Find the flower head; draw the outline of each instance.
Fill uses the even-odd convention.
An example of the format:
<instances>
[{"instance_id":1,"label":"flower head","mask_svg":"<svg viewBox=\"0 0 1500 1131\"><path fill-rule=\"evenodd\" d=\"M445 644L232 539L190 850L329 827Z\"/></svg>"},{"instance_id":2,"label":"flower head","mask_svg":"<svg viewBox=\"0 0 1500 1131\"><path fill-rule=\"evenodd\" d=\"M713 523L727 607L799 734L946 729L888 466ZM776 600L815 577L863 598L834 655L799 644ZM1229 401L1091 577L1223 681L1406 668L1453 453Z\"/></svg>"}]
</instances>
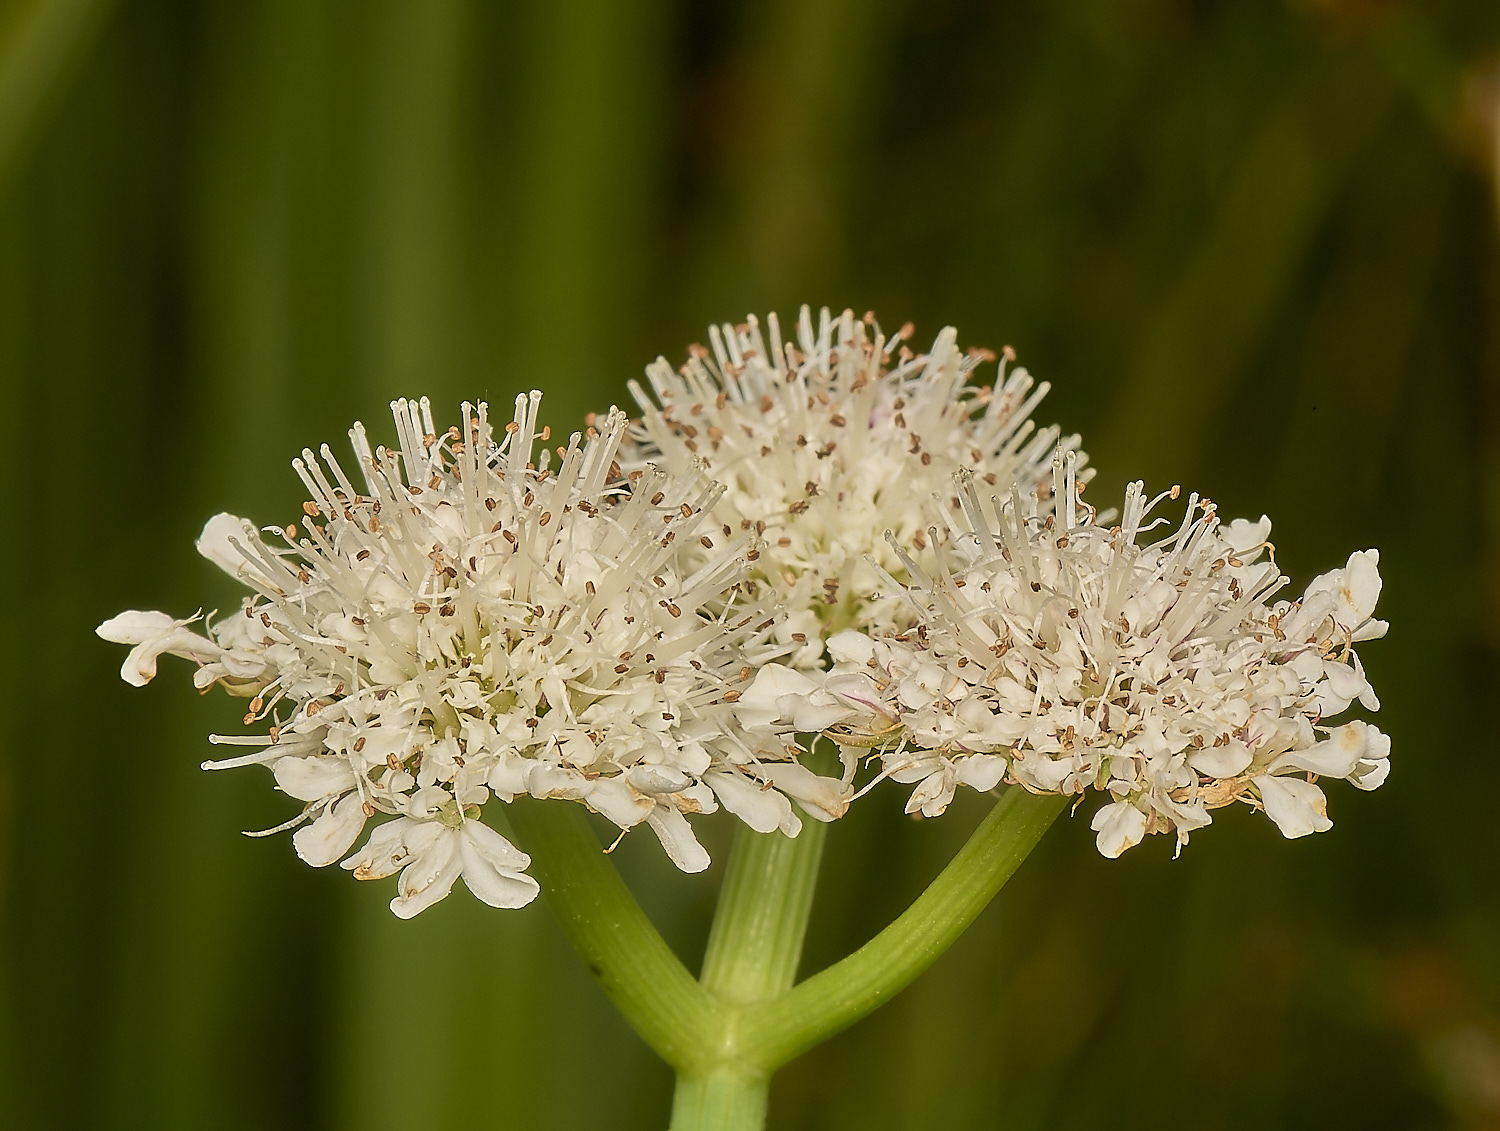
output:
<instances>
[{"instance_id":1,"label":"flower head","mask_svg":"<svg viewBox=\"0 0 1500 1131\"><path fill-rule=\"evenodd\" d=\"M711 327L712 354L698 346L678 372L662 358L646 369L652 395L633 385L642 413L624 457L631 467L654 462L681 474L697 466L725 488L712 510L714 522L755 537L753 579L771 590L788 611L778 639L798 647L791 664L806 669L817 667L826 636L850 625L876 630L891 623L900 602L874 597L878 568L901 573L902 562L880 537L891 529L902 544L922 549L933 497L950 498L953 472L965 467L997 489L1033 497L1050 491L1051 453L1060 442L1057 428L1035 429L1029 415L1049 389L1020 368L1007 370L1008 349L992 387L970 383L979 365L995 356L984 351L959 352L952 328L942 330L927 354L913 354L905 344L910 326L887 338L869 314L862 321L847 310L836 320L823 310L816 329L805 306L797 326L797 342L783 342L777 317L768 317L769 343L753 315L742 326ZM1070 450L1077 436L1060 440Z\"/></svg>"},{"instance_id":2,"label":"flower head","mask_svg":"<svg viewBox=\"0 0 1500 1131\"><path fill-rule=\"evenodd\" d=\"M1101 853L1115 857L1149 833L1174 831L1180 844L1210 820L1210 810L1237 800L1262 808L1288 838L1331 828L1317 777L1341 777L1366 790L1380 785L1388 770L1389 739L1363 721L1324 725L1357 699L1372 711L1379 706L1352 645L1384 634L1386 624L1371 618L1380 587L1375 550L1353 554L1346 567L1316 579L1297 602L1270 601L1287 579L1266 559L1270 521L1220 523L1211 501L1191 495L1183 521L1159 540L1142 546L1140 537L1165 521L1146 519L1177 488L1148 502L1138 482L1128 489L1120 524L1108 526L1075 496L1071 457L1059 457L1058 474L1064 485L1049 505L1038 505L1016 492L1000 501L965 477L950 537L931 576L908 557L911 627L892 635L839 634L829 642L836 664L824 685L851 712L832 731L845 742L880 745L885 775L916 784L907 810L940 814L959 783L988 789L1004 778L1037 793L1080 794L1091 787L1111 797L1093 822Z\"/></svg>"},{"instance_id":3,"label":"flower head","mask_svg":"<svg viewBox=\"0 0 1500 1131\"><path fill-rule=\"evenodd\" d=\"M830 785L787 760L794 756L770 730L738 726L731 713L756 666L786 650L765 641L774 617L742 584L748 538L703 525L721 493L696 470L623 472L616 458L626 422L618 412L552 455L536 425L540 394L517 398L515 417L495 439L484 406L463 409L462 427L437 434L427 401L393 404L399 445L372 449L361 424L350 430L362 486L357 487L327 447L292 461L309 494L301 527L265 528L222 514L207 523L198 549L254 591L236 612L197 633L163 613L126 613L99 627L100 636L135 645L122 674L144 684L164 651L193 659L200 688L216 683L250 700L245 722L269 721L268 735L214 738L253 750L207 767L267 764L281 790L303 802L294 839L299 855L317 867L347 854L371 817L390 815L345 864L361 879L402 872L393 911L410 916L448 893L457 877L488 904L517 907L536 895L525 856L479 820L486 802L520 795L581 801L626 830L646 822L679 868L695 872L709 863L685 817L723 805L756 828L795 834L801 825L787 795L825 798ZM802 807L823 820L843 810L809 803Z\"/></svg>"}]
</instances>

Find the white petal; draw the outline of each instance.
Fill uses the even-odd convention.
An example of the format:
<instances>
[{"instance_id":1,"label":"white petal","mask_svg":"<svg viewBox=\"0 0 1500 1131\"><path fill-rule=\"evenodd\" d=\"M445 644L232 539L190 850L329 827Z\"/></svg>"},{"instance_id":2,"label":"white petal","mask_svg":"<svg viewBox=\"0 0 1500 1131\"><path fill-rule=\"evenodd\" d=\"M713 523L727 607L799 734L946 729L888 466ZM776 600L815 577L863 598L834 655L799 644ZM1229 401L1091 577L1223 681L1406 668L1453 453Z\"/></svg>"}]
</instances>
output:
<instances>
[{"instance_id":1,"label":"white petal","mask_svg":"<svg viewBox=\"0 0 1500 1131\"><path fill-rule=\"evenodd\" d=\"M289 795L302 801L314 801L344 793L355 785L355 778L346 762L333 756L315 755L306 757L283 757L274 764L273 773L278 786Z\"/></svg>"},{"instance_id":2,"label":"white petal","mask_svg":"<svg viewBox=\"0 0 1500 1131\"><path fill-rule=\"evenodd\" d=\"M293 836L294 846L299 857L313 867L322 867L332 864L350 848L358 837L365 824L364 802L357 793L352 792L334 804L327 807L315 821L299 829Z\"/></svg>"},{"instance_id":3,"label":"white petal","mask_svg":"<svg viewBox=\"0 0 1500 1131\"><path fill-rule=\"evenodd\" d=\"M621 776L597 778L586 800L588 804L621 829L632 828L646 817L653 806L653 802L633 791Z\"/></svg>"},{"instance_id":4,"label":"white petal","mask_svg":"<svg viewBox=\"0 0 1500 1131\"><path fill-rule=\"evenodd\" d=\"M1001 756L988 754L972 754L958 760L955 765L956 776L958 781L980 792L986 792L996 787L1004 777L1008 765L1007 759Z\"/></svg>"},{"instance_id":5,"label":"white petal","mask_svg":"<svg viewBox=\"0 0 1500 1131\"><path fill-rule=\"evenodd\" d=\"M356 853L341 863L341 867L354 872L356 879L379 879L391 875L406 863L410 854L404 844L404 835L414 823L410 819L404 817L382 823L372 831L364 846Z\"/></svg>"},{"instance_id":6,"label":"white petal","mask_svg":"<svg viewBox=\"0 0 1500 1131\"><path fill-rule=\"evenodd\" d=\"M586 796L593 786L582 773L566 768L534 762L527 770L527 792L534 797L578 800Z\"/></svg>"},{"instance_id":7,"label":"white petal","mask_svg":"<svg viewBox=\"0 0 1500 1131\"><path fill-rule=\"evenodd\" d=\"M908 815L920 811L925 817L934 817L942 815L951 801L954 790L953 779L945 767L923 780L912 793L903 809Z\"/></svg>"},{"instance_id":8,"label":"white petal","mask_svg":"<svg viewBox=\"0 0 1500 1131\"><path fill-rule=\"evenodd\" d=\"M660 804L653 809L647 820L672 862L683 872L694 873L702 871L708 867L710 858L694 835L685 817L670 805Z\"/></svg>"},{"instance_id":9,"label":"white petal","mask_svg":"<svg viewBox=\"0 0 1500 1131\"><path fill-rule=\"evenodd\" d=\"M835 662L863 666L874 656L874 642L864 633L854 630L844 630L830 637L827 642L827 650Z\"/></svg>"},{"instance_id":10,"label":"white petal","mask_svg":"<svg viewBox=\"0 0 1500 1131\"><path fill-rule=\"evenodd\" d=\"M1330 829L1333 825L1326 815L1326 798L1317 786L1296 778L1284 778L1262 775L1252 779L1259 790L1267 814L1289 840Z\"/></svg>"},{"instance_id":11,"label":"white petal","mask_svg":"<svg viewBox=\"0 0 1500 1131\"><path fill-rule=\"evenodd\" d=\"M1207 746L1188 755L1187 761L1192 768L1200 773L1219 779L1233 778L1242 772L1252 761L1251 751L1244 743L1233 740L1226 746Z\"/></svg>"},{"instance_id":12,"label":"white petal","mask_svg":"<svg viewBox=\"0 0 1500 1131\"><path fill-rule=\"evenodd\" d=\"M775 787L793 798L808 815L819 821L828 822L842 817L848 809L850 791L841 779L820 776L797 763L764 763L759 768L760 775L774 783Z\"/></svg>"},{"instance_id":13,"label":"white petal","mask_svg":"<svg viewBox=\"0 0 1500 1131\"><path fill-rule=\"evenodd\" d=\"M499 760L490 771L487 781L488 786L504 801L509 802L516 796L525 794L527 774L531 764L525 759L512 753L507 752L500 755Z\"/></svg>"},{"instance_id":14,"label":"white petal","mask_svg":"<svg viewBox=\"0 0 1500 1131\"><path fill-rule=\"evenodd\" d=\"M1366 752L1368 724L1358 721L1335 728L1327 739L1305 749L1289 751L1273 761L1269 768L1272 775L1287 770L1299 770L1329 777L1346 778L1353 774Z\"/></svg>"},{"instance_id":15,"label":"white petal","mask_svg":"<svg viewBox=\"0 0 1500 1131\"><path fill-rule=\"evenodd\" d=\"M785 796L773 790L762 789L759 784L740 774L728 772L715 771L704 775L704 781L712 788L724 807L757 833L771 833L781 828L784 823L797 821Z\"/></svg>"},{"instance_id":16,"label":"white petal","mask_svg":"<svg viewBox=\"0 0 1500 1131\"><path fill-rule=\"evenodd\" d=\"M1355 551L1349 558L1347 564L1347 582L1344 594L1349 606L1349 618L1345 627L1353 627L1371 616L1376 606L1383 585L1378 570L1379 552L1373 549L1366 551Z\"/></svg>"},{"instance_id":17,"label":"white petal","mask_svg":"<svg viewBox=\"0 0 1500 1131\"><path fill-rule=\"evenodd\" d=\"M746 727L769 726L781 718L780 701L787 697L804 697L816 689L816 684L806 676L780 664L772 663L761 667L752 683L735 705L735 712ZM789 701L795 703L795 698Z\"/></svg>"},{"instance_id":18,"label":"white petal","mask_svg":"<svg viewBox=\"0 0 1500 1131\"><path fill-rule=\"evenodd\" d=\"M837 701L833 696L823 692L816 692L809 696L786 696L777 701L782 717L791 721L792 727L796 732L809 733L820 732L855 715L854 709Z\"/></svg>"},{"instance_id":19,"label":"white petal","mask_svg":"<svg viewBox=\"0 0 1500 1131\"><path fill-rule=\"evenodd\" d=\"M172 631L179 623L164 612L154 611L128 610L100 624L95 630L97 635L106 641L122 644L137 644Z\"/></svg>"},{"instance_id":20,"label":"white petal","mask_svg":"<svg viewBox=\"0 0 1500 1131\"><path fill-rule=\"evenodd\" d=\"M252 579L263 585L270 585L262 569L231 543L231 537L246 547L260 539L254 525L244 518L221 512L209 519L196 542L197 552L238 580Z\"/></svg>"},{"instance_id":21,"label":"white petal","mask_svg":"<svg viewBox=\"0 0 1500 1131\"><path fill-rule=\"evenodd\" d=\"M391 910L400 918L409 919L448 895L463 869L459 835L452 830L442 829L439 838L405 868L398 880L399 895L390 902Z\"/></svg>"},{"instance_id":22,"label":"white petal","mask_svg":"<svg viewBox=\"0 0 1500 1131\"><path fill-rule=\"evenodd\" d=\"M477 821L466 821L460 833L460 851L462 859L462 877L465 884L474 895L491 906L502 908L517 908L529 904L539 894L539 886L535 880L521 871L529 862L529 857L515 849L497 833Z\"/></svg>"},{"instance_id":23,"label":"white petal","mask_svg":"<svg viewBox=\"0 0 1500 1131\"><path fill-rule=\"evenodd\" d=\"M177 655L200 662L216 660L223 650L212 641L183 627L188 621L175 620L163 613L131 610L110 619L96 628L96 634L109 642L135 644L121 668L121 678L134 686L143 686L157 674L157 659L164 653Z\"/></svg>"},{"instance_id":24,"label":"white petal","mask_svg":"<svg viewBox=\"0 0 1500 1131\"><path fill-rule=\"evenodd\" d=\"M673 767L661 765L640 764L631 768L625 775L631 786L646 794L664 794L677 793L693 784L691 777Z\"/></svg>"},{"instance_id":25,"label":"white petal","mask_svg":"<svg viewBox=\"0 0 1500 1131\"><path fill-rule=\"evenodd\" d=\"M529 855L516 848L502 835L483 822L474 820L466 820L462 826L461 831L465 839L469 843L496 867L514 871L524 870L531 862Z\"/></svg>"},{"instance_id":26,"label":"white petal","mask_svg":"<svg viewBox=\"0 0 1500 1131\"><path fill-rule=\"evenodd\" d=\"M1263 515L1257 523L1246 519L1235 519L1220 528L1221 535L1236 555L1246 562L1253 562L1261 553L1265 542L1269 537L1272 524L1270 519Z\"/></svg>"},{"instance_id":27,"label":"white petal","mask_svg":"<svg viewBox=\"0 0 1500 1131\"><path fill-rule=\"evenodd\" d=\"M1096 845L1101 855L1111 859L1117 858L1127 849L1139 843L1144 837L1148 816L1133 804L1127 801L1121 801L1103 807L1095 814L1091 824L1092 830L1097 832Z\"/></svg>"}]
</instances>

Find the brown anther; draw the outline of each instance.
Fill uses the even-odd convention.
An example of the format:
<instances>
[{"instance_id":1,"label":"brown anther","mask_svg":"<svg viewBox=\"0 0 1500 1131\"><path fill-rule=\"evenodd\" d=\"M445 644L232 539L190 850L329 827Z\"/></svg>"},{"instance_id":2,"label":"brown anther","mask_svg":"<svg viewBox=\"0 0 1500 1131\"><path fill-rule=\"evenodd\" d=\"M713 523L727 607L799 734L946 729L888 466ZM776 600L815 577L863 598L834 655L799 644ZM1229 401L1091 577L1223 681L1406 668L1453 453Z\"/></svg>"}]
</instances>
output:
<instances>
[{"instance_id":1,"label":"brown anther","mask_svg":"<svg viewBox=\"0 0 1500 1131\"><path fill-rule=\"evenodd\" d=\"M431 611L431 606L425 602L418 602L413 605L413 610L416 614L421 615L425 614Z\"/></svg>"}]
</instances>

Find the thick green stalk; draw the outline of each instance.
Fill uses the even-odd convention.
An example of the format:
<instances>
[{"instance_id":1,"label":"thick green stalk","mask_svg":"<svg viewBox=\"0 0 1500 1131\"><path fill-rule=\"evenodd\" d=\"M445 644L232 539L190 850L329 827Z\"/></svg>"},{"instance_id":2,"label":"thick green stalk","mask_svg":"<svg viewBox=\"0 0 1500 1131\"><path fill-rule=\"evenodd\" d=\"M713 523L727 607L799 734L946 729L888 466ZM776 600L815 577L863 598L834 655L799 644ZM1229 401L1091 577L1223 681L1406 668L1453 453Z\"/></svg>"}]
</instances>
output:
<instances>
[{"instance_id":1,"label":"thick green stalk","mask_svg":"<svg viewBox=\"0 0 1500 1131\"><path fill-rule=\"evenodd\" d=\"M509 819L523 848L534 857L531 867L572 946L625 1017L652 1049L680 1073L705 1073L712 1067L704 1058L718 1044L722 1025L718 1006L696 982L650 922L604 852L581 806L521 797L508 807Z\"/></svg>"},{"instance_id":2,"label":"thick green stalk","mask_svg":"<svg viewBox=\"0 0 1500 1131\"><path fill-rule=\"evenodd\" d=\"M750 1005L778 996L793 986L800 958L823 850L827 826L808 820L794 840L777 833L761 834L742 824L736 829L731 856L717 904L700 978L701 985L716 998L735 1005Z\"/></svg>"},{"instance_id":3,"label":"thick green stalk","mask_svg":"<svg viewBox=\"0 0 1500 1131\"><path fill-rule=\"evenodd\" d=\"M743 1062L759 1065L768 1073L871 1012L922 973L953 943L991 901L1067 803L1066 797L1031 795L1017 787L1008 790L955 857L908 910L861 949L777 998L749 1009L738 1020L734 1035Z\"/></svg>"},{"instance_id":4,"label":"thick green stalk","mask_svg":"<svg viewBox=\"0 0 1500 1131\"><path fill-rule=\"evenodd\" d=\"M744 1076L725 1065L704 1075L678 1076L669 1131L762 1131L765 1125L769 1078L767 1074Z\"/></svg>"},{"instance_id":5,"label":"thick green stalk","mask_svg":"<svg viewBox=\"0 0 1500 1131\"><path fill-rule=\"evenodd\" d=\"M826 831L824 825L808 820L795 840L776 833L760 834L743 825L737 828L706 951L700 983L720 1007L723 1026L711 1069L679 1072L670 1131L751 1131L764 1125L770 1073L741 1057L736 1025L744 1010L784 994L794 982L811 909Z\"/></svg>"}]
</instances>

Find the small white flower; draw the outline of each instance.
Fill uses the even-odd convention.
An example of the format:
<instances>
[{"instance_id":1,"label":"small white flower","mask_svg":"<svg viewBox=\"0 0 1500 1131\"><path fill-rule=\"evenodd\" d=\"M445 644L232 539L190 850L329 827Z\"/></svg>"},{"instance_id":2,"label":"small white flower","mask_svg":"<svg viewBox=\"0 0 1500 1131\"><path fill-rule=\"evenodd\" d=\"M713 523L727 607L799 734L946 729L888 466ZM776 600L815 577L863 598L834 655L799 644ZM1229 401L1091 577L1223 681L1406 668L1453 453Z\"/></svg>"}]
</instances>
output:
<instances>
[{"instance_id":1,"label":"small white flower","mask_svg":"<svg viewBox=\"0 0 1500 1131\"><path fill-rule=\"evenodd\" d=\"M403 816L380 826L360 851L343 863L358 879L380 879L399 871L398 896L390 902L393 913L406 920L447 896L460 876L470 891L484 902L498 908L516 908L528 904L538 893L538 884L524 872L531 859L474 816L449 818L444 814L426 821Z\"/></svg>"},{"instance_id":2,"label":"small white flower","mask_svg":"<svg viewBox=\"0 0 1500 1131\"><path fill-rule=\"evenodd\" d=\"M884 776L917 785L907 809L935 816L947 805L955 782L990 788L1000 776L965 769L980 759L1004 764L1007 779L1033 792L1075 795L1093 788L1112 799L1093 818L1100 853L1115 857L1151 832L1175 832L1180 846L1210 819L1211 809L1239 800L1263 808L1288 838L1331 828L1316 777L1341 777L1366 790L1380 785L1388 772L1390 741L1362 720L1329 729L1323 721L1358 700L1372 711L1379 706L1351 644L1383 634L1385 625L1371 618L1380 587L1375 551L1354 554L1346 568L1315 578L1302 600L1269 603L1286 579L1263 557L1270 521L1220 526L1212 503L1192 495L1182 524L1153 544L1138 544L1154 507L1177 490L1147 502L1138 483L1128 490L1120 525L1106 526L1072 491L1072 456L1058 454L1054 477L1064 487L1049 504L1036 505L1018 492L996 501L966 476L933 577L900 550L909 575L910 622L903 631L871 638L848 632L829 641L836 663L821 687L850 709L827 733L847 745L879 746Z\"/></svg>"},{"instance_id":3,"label":"small white flower","mask_svg":"<svg viewBox=\"0 0 1500 1131\"><path fill-rule=\"evenodd\" d=\"M685 816L726 806L758 828L799 829L792 802L823 820L843 781L799 777L780 725L750 726L732 713L754 670L787 649L767 641L775 611L745 591L747 536L704 524L721 493L694 468L677 475L622 469L616 457L627 421L617 412L564 448L536 453L539 394L518 398L514 419L495 440L484 405L463 411L463 427L437 433L426 401L393 404L400 445L372 450L361 425L352 430L359 488L326 447L292 462L309 494L302 527L256 529L243 519L221 514L208 521L198 550L256 592L233 614L195 633L163 613L126 613L99 627L105 638L134 645L122 674L136 685L149 680L163 651L199 662L198 686L218 683L251 700L245 722L270 721L269 736L214 739L255 749L208 767L267 764L281 790L303 803L294 846L306 862L323 867L346 853L371 817L390 816L347 863L361 879L403 872L393 911L411 915L445 895L460 874L480 898L502 907L527 901L536 885L518 878L526 860L477 819L492 793L507 802L519 794L585 803L625 830L646 823L678 866L696 872L709 863Z\"/></svg>"},{"instance_id":4,"label":"small white flower","mask_svg":"<svg viewBox=\"0 0 1500 1131\"><path fill-rule=\"evenodd\" d=\"M878 632L900 608L896 595L874 596L878 576L868 557L888 571L900 572L901 564L881 536L892 529L902 545L923 546L933 496L951 497L953 471L965 466L998 489L1033 496L1050 491L1050 455L1057 443L1076 448L1077 436L1060 440L1057 428L1034 429L1030 414L1049 389L1020 368L1007 369L1008 349L991 388L970 383L988 352L960 353L951 327L940 332L928 354L913 354L905 344L910 326L887 338L872 319L822 312L816 327L804 306L793 342L783 342L777 316L768 317L769 342L753 315L741 326L710 327L712 354L698 346L679 372L661 358L646 370L652 393L631 386L643 413L627 448L626 466L661 465L679 474L699 466L725 488L712 510L713 522L756 538L754 579L774 593L787 613L775 639L796 648L788 664L807 671L818 668L826 636L850 626Z\"/></svg>"},{"instance_id":5,"label":"small white flower","mask_svg":"<svg viewBox=\"0 0 1500 1131\"><path fill-rule=\"evenodd\" d=\"M96 634L109 642L134 645L121 668L121 678L135 686L143 686L156 675L158 657L165 653L203 662L217 659L222 651L218 644L185 628L198 618L177 620L161 612L131 610L116 616L98 626Z\"/></svg>"}]
</instances>

